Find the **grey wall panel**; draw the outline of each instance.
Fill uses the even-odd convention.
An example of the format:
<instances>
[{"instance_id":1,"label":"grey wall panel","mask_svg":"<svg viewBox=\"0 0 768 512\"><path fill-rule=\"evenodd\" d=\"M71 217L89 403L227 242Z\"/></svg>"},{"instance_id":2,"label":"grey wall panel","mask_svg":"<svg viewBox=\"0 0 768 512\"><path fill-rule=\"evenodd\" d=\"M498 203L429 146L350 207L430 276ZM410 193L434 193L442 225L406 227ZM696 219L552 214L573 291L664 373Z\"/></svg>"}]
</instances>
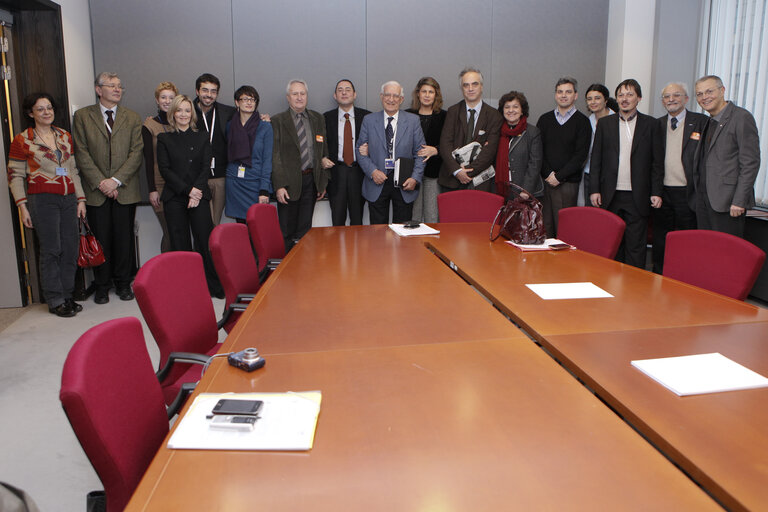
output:
<instances>
[{"instance_id":1,"label":"grey wall panel","mask_svg":"<svg viewBox=\"0 0 768 512\"><path fill-rule=\"evenodd\" d=\"M605 73L606 43L608 16L608 0L581 0L577 2L495 2L493 9L493 69L491 90L485 89L486 97L498 99L502 95L512 89L523 92L529 100L531 121L535 122L541 114L554 108L554 87L558 78L565 75L573 76L579 82L579 96L576 106L583 112L587 112L583 93L590 84L603 81Z\"/></svg>"},{"instance_id":2,"label":"grey wall panel","mask_svg":"<svg viewBox=\"0 0 768 512\"><path fill-rule=\"evenodd\" d=\"M336 82L343 77L353 81L358 91L358 105L366 105L365 71L366 67L365 43L366 39L365 12L366 3L359 0L335 0L331 2L287 2L279 4L269 0L232 0L234 44L235 80L237 86L247 83L257 88L261 98L260 111L274 114L288 108L285 96L285 88L289 80L294 78L307 80L309 88L309 108L322 112L335 106L332 96Z\"/></svg>"},{"instance_id":3,"label":"grey wall panel","mask_svg":"<svg viewBox=\"0 0 768 512\"><path fill-rule=\"evenodd\" d=\"M204 72L214 73L221 81L223 98L230 98L233 91L233 71L230 2L215 2L222 5L214 9L214 3L184 0L98 0L90 2L93 35L94 61L96 74L106 69L117 72L127 90L123 100L124 105L138 112L142 117L155 112L154 90L159 81L172 80L184 94L194 95L194 80Z\"/></svg>"}]
</instances>

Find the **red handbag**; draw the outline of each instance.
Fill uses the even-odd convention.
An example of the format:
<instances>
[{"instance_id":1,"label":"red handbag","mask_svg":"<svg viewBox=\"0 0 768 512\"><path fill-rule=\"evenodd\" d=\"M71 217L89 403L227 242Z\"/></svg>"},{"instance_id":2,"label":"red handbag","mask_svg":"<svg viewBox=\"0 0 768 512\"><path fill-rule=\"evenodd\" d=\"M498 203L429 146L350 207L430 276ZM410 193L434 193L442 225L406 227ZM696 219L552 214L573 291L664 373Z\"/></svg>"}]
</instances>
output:
<instances>
[{"instance_id":1,"label":"red handbag","mask_svg":"<svg viewBox=\"0 0 768 512\"><path fill-rule=\"evenodd\" d=\"M78 267L87 268L99 266L105 262L105 258L101 244L91 231L86 219L80 219L79 229L80 233L78 263Z\"/></svg>"},{"instance_id":2,"label":"red handbag","mask_svg":"<svg viewBox=\"0 0 768 512\"><path fill-rule=\"evenodd\" d=\"M542 205L533 195L514 183L510 182L505 185L507 199L498 212L491 227L490 240L494 241L501 235L517 244L535 245L543 244L546 238L546 234L543 223Z\"/></svg>"}]
</instances>

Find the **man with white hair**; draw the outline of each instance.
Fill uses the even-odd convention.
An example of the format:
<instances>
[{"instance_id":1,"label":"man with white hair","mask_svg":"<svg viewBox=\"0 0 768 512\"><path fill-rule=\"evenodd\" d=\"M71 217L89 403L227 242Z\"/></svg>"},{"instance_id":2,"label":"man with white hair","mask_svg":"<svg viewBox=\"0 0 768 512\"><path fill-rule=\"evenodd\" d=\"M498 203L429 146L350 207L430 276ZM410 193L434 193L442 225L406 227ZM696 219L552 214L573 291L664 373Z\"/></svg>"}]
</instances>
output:
<instances>
[{"instance_id":1,"label":"man with white hair","mask_svg":"<svg viewBox=\"0 0 768 512\"><path fill-rule=\"evenodd\" d=\"M288 82L286 93L289 109L274 116L271 121L273 130L272 180L277 202L279 220L287 252L312 226L312 221L316 200L324 198L333 162L329 161L324 118L320 113L307 109L308 91L306 81L295 79Z\"/></svg>"},{"instance_id":2,"label":"man with white hair","mask_svg":"<svg viewBox=\"0 0 768 512\"><path fill-rule=\"evenodd\" d=\"M404 98L403 87L397 82L391 81L382 84L380 96L383 110L364 117L356 149L358 161L365 175L362 189L363 195L369 203L370 224L385 224L389 222L389 204L392 203L394 224L411 220L413 203L418 195L417 186L421 183L424 167L423 159L416 154L425 142L418 115L399 110ZM361 154L359 148L362 144L368 144L368 150L366 155Z\"/></svg>"}]
</instances>

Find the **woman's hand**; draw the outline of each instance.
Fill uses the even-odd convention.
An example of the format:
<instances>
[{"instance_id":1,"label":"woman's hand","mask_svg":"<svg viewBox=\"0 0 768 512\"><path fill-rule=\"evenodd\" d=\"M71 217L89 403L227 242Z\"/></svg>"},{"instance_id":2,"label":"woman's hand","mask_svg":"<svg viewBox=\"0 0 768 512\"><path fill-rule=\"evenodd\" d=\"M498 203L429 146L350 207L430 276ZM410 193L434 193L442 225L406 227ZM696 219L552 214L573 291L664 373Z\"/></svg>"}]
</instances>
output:
<instances>
[{"instance_id":1,"label":"woman's hand","mask_svg":"<svg viewBox=\"0 0 768 512\"><path fill-rule=\"evenodd\" d=\"M361 145L360 145L358 149L360 155L364 156L368 156L368 143L366 143Z\"/></svg>"},{"instance_id":2,"label":"woman's hand","mask_svg":"<svg viewBox=\"0 0 768 512\"><path fill-rule=\"evenodd\" d=\"M86 217L86 203L84 202L78 202L77 207L77 217L81 219L85 219Z\"/></svg>"},{"instance_id":3,"label":"woman's hand","mask_svg":"<svg viewBox=\"0 0 768 512\"><path fill-rule=\"evenodd\" d=\"M432 146L422 145L417 154L418 156L423 157L423 162L426 162L429 158L438 154L437 148Z\"/></svg>"},{"instance_id":4,"label":"woman's hand","mask_svg":"<svg viewBox=\"0 0 768 512\"><path fill-rule=\"evenodd\" d=\"M19 204L19 212L20 218L24 226L31 229L33 228L32 220L29 212L27 208L26 203Z\"/></svg>"},{"instance_id":5,"label":"woman's hand","mask_svg":"<svg viewBox=\"0 0 768 512\"><path fill-rule=\"evenodd\" d=\"M153 191L149 193L149 199L150 203L155 210L157 211L160 207L160 196L159 192L155 191Z\"/></svg>"},{"instance_id":6,"label":"woman's hand","mask_svg":"<svg viewBox=\"0 0 768 512\"><path fill-rule=\"evenodd\" d=\"M269 202L269 196L261 195L259 197L259 204L268 204Z\"/></svg>"}]
</instances>

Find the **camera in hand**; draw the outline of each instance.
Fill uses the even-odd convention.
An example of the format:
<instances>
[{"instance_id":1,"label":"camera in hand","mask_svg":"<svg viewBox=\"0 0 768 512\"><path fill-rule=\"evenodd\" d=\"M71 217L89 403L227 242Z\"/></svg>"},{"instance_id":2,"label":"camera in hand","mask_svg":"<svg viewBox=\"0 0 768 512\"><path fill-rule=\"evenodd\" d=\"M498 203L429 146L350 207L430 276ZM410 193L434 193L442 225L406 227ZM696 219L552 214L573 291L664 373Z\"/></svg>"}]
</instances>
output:
<instances>
[{"instance_id":1,"label":"camera in hand","mask_svg":"<svg viewBox=\"0 0 768 512\"><path fill-rule=\"evenodd\" d=\"M247 372L251 372L264 366L266 361L259 354L256 348L249 348L235 353L229 354L228 359L229 364Z\"/></svg>"}]
</instances>

